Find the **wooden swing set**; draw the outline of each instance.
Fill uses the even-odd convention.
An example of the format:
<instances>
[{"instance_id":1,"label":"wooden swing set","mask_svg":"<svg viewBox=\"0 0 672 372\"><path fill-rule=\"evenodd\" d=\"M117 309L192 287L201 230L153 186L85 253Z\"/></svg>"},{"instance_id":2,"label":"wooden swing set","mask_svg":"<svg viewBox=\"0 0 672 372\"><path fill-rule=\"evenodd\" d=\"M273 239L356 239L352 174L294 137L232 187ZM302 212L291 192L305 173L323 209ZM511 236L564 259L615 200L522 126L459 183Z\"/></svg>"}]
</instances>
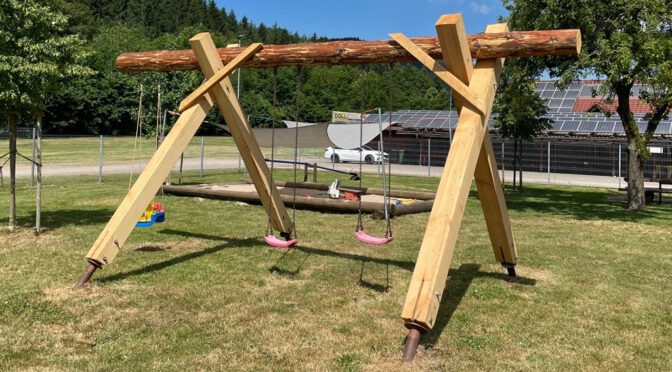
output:
<instances>
[{"instance_id":1,"label":"wooden swing set","mask_svg":"<svg viewBox=\"0 0 672 372\"><path fill-rule=\"evenodd\" d=\"M88 267L76 286L81 288L97 269L111 263L123 247L141 214L157 192L210 110L216 104L226 121L273 229L286 237L291 235L294 227L272 178L262 153L248 124L229 77L239 67L277 67L404 62L419 61L453 89L459 119L425 232L401 316L409 330L403 354L405 362L413 359L421 336L435 325L472 180L475 179L495 257L514 277L517 253L490 137L487 128L499 77L505 58L516 57L578 55L581 48L580 30L528 31L509 32L506 24L490 24L483 34L467 36L460 13L441 16L436 24L438 38L422 38L410 39L399 33L391 34L393 41L353 41L270 46L255 43L246 48L216 48L208 32L199 34L190 39L192 51L164 51L121 54L115 64L124 72L186 70L200 68L207 80L179 104L181 115L87 254Z\"/></svg>"}]
</instances>

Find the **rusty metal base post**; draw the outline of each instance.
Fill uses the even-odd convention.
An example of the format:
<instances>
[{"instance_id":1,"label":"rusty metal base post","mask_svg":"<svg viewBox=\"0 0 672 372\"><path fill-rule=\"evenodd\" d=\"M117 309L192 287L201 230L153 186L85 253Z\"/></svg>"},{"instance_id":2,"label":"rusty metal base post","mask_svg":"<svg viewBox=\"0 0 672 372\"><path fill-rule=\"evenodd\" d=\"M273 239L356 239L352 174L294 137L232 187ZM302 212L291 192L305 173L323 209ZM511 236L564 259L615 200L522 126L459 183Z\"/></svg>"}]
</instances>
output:
<instances>
[{"instance_id":1,"label":"rusty metal base post","mask_svg":"<svg viewBox=\"0 0 672 372\"><path fill-rule=\"evenodd\" d=\"M411 362L414 358L416 354L419 344L421 336L429 331L426 327L414 322L406 322L405 325L409 330L409 332L406 338L402 358L402 362Z\"/></svg>"},{"instance_id":2,"label":"rusty metal base post","mask_svg":"<svg viewBox=\"0 0 672 372\"><path fill-rule=\"evenodd\" d=\"M504 262L501 262L501 265L508 270L507 271L507 272L510 277L517 277L517 275L515 269L516 264L512 264Z\"/></svg>"},{"instance_id":3,"label":"rusty metal base post","mask_svg":"<svg viewBox=\"0 0 672 372\"><path fill-rule=\"evenodd\" d=\"M79 280L76 285L75 288L76 289L82 288L90 279L96 270L101 267L101 265L93 260L89 260L89 263L84 273Z\"/></svg>"}]
</instances>

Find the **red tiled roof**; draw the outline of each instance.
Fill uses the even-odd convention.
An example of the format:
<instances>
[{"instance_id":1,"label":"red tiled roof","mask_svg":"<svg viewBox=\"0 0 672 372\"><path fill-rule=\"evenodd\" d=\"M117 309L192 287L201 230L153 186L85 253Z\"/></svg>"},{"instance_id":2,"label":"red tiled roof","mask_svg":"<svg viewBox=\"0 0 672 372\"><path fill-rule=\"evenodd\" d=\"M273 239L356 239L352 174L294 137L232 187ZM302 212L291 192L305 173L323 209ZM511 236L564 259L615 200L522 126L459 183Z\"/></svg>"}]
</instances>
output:
<instances>
[{"instance_id":1,"label":"red tiled roof","mask_svg":"<svg viewBox=\"0 0 672 372\"><path fill-rule=\"evenodd\" d=\"M604 110L615 112L619 101L615 98L612 103L608 104L603 98L577 98L572 110L574 112L589 112L597 104ZM639 99L631 98L630 100L630 108L633 113L649 113L652 111L649 105Z\"/></svg>"}]
</instances>

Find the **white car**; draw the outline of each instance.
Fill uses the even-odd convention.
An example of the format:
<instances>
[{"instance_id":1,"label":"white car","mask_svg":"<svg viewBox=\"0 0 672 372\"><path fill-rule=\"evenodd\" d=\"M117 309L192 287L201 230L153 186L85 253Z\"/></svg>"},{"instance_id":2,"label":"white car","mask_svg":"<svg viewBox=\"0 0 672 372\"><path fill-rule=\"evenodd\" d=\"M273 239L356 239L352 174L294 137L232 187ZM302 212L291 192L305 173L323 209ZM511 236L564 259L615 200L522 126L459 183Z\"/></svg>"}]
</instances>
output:
<instances>
[{"instance_id":1,"label":"white car","mask_svg":"<svg viewBox=\"0 0 672 372\"><path fill-rule=\"evenodd\" d=\"M367 146L362 146L362 147L350 150L330 147L326 148L324 154L324 158L329 159L334 163L351 161L356 162L363 161L369 164L381 163L384 155L384 160L389 160L389 154L375 150Z\"/></svg>"}]
</instances>

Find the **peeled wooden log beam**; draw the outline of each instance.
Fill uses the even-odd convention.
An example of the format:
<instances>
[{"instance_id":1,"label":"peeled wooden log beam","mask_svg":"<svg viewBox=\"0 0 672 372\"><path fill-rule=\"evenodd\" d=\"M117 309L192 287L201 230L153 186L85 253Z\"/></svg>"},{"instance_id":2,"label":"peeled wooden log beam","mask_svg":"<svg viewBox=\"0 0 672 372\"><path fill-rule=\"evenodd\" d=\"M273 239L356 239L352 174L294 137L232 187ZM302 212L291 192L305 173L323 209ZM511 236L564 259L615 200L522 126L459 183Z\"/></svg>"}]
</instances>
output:
<instances>
[{"instance_id":1,"label":"peeled wooden log beam","mask_svg":"<svg viewBox=\"0 0 672 372\"><path fill-rule=\"evenodd\" d=\"M390 40L378 41L343 41L281 45L266 45L261 51L244 63L241 67L267 68L276 67L356 64L376 64L398 62L411 62L416 60L394 41ZM494 58L578 55L581 49L581 35L578 29L568 30L534 31L521 31L487 34L478 34L468 36L472 57L477 59ZM198 62L192 50L176 50L127 53L121 54L116 61L116 68L125 72L193 70L198 69ZM417 45L436 60L442 59L441 47L436 37L420 37L411 39ZM223 63L226 64L242 52L245 48L220 48L218 51Z\"/></svg>"}]
</instances>

